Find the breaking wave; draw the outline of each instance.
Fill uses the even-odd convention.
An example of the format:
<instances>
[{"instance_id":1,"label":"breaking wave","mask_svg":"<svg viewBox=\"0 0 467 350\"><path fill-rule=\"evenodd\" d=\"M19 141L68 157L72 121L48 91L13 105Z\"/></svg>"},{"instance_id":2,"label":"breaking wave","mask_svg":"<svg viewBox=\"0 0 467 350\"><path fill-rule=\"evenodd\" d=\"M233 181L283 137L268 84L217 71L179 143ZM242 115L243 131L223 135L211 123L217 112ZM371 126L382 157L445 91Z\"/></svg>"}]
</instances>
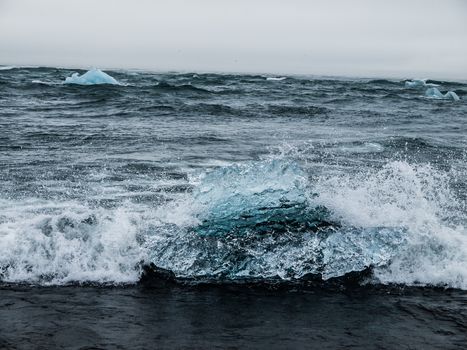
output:
<instances>
[{"instance_id":1,"label":"breaking wave","mask_svg":"<svg viewBox=\"0 0 467 350\"><path fill-rule=\"evenodd\" d=\"M275 160L219 169L203 177L192 197L172 206L170 212L175 221L167 221L167 227L161 226L149 240L151 259L156 265L173 270L177 275L185 277L234 278L269 278L298 279L310 274L318 275L323 279L338 277L350 272L373 268L375 281L386 283L432 284L466 288L467 239L464 224L449 222L453 216L465 219L461 206L449 188L448 177L429 166L414 166L404 162L392 162L379 170L367 173L310 180L297 164Z\"/></svg>"},{"instance_id":2,"label":"breaking wave","mask_svg":"<svg viewBox=\"0 0 467 350\"><path fill-rule=\"evenodd\" d=\"M71 202L55 203L38 200L28 200L23 202L11 201L1 201L0 230L0 275L2 281L48 284L60 284L75 282L124 283L137 281L139 274L138 261L143 258L143 251L138 241L138 223L140 219L137 215L124 208L113 210L89 207Z\"/></svg>"},{"instance_id":3,"label":"breaking wave","mask_svg":"<svg viewBox=\"0 0 467 350\"><path fill-rule=\"evenodd\" d=\"M429 165L415 165L400 161L390 162L381 168L365 172L327 176L312 176L299 162L283 159L272 159L222 167L191 177L193 190L180 194L178 198L166 204L154 207L126 203L116 208L103 208L68 202L58 204L36 200L2 201L0 227L0 275L2 281L47 284L61 284L74 282L133 283L138 282L142 265L151 263L174 272L179 277L194 279L205 278L221 280L246 278L296 280L312 275L324 280L372 268L372 283L400 283L408 285L438 285L467 289L467 239L465 205L451 189L452 174L440 171Z\"/></svg>"}]
</instances>

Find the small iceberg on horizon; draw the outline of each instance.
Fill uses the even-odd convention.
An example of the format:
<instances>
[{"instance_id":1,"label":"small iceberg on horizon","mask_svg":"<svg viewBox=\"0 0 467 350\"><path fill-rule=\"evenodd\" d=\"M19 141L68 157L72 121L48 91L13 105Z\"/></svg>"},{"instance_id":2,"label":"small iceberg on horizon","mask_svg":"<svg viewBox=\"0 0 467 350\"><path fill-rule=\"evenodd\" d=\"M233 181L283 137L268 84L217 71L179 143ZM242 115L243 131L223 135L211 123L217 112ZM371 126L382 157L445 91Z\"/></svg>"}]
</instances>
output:
<instances>
[{"instance_id":1,"label":"small iceberg on horizon","mask_svg":"<svg viewBox=\"0 0 467 350\"><path fill-rule=\"evenodd\" d=\"M430 98L443 99L451 99L455 101L459 101L460 99L458 95L454 92L453 91L449 91L445 94L443 95L436 87L432 87L428 89L427 89L425 93L425 96Z\"/></svg>"},{"instance_id":2,"label":"small iceberg on horizon","mask_svg":"<svg viewBox=\"0 0 467 350\"><path fill-rule=\"evenodd\" d=\"M431 83L427 83L427 80L429 79L413 79L413 80L405 82L405 86L409 88L414 88L430 86L431 87L439 86L439 85Z\"/></svg>"},{"instance_id":3,"label":"small iceberg on horizon","mask_svg":"<svg viewBox=\"0 0 467 350\"><path fill-rule=\"evenodd\" d=\"M99 69L94 68L81 75L78 73L74 73L69 77L66 78L64 83L67 84L90 85L104 84L121 85L116 79L104 72Z\"/></svg>"}]
</instances>

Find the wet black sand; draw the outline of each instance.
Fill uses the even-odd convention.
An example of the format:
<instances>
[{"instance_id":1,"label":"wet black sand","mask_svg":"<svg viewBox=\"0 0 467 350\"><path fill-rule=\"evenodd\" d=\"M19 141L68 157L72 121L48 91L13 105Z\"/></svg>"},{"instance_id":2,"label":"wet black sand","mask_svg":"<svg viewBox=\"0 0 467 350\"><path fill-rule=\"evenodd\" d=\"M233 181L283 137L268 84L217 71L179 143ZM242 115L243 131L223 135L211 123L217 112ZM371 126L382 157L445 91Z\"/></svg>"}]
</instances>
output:
<instances>
[{"instance_id":1,"label":"wet black sand","mask_svg":"<svg viewBox=\"0 0 467 350\"><path fill-rule=\"evenodd\" d=\"M145 286L113 287L77 286L59 287L9 286L0 287L0 349L135 349L210 348L323 349L354 348L363 349L465 349L467 342L467 291L411 288L352 288L339 291L319 288L298 289L294 288L269 288L241 286L213 286L195 287L174 285L152 288Z\"/></svg>"}]
</instances>

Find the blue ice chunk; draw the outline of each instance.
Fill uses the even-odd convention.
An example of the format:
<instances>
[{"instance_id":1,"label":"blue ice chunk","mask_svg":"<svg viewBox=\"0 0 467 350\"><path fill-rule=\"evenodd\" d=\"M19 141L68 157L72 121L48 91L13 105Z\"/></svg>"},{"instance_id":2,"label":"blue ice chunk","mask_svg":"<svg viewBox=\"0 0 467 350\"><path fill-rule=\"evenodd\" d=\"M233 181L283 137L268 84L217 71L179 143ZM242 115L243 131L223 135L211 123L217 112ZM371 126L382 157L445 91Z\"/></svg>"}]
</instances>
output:
<instances>
[{"instance_id":1,"label":"blue ice chunk","mask_svg":"<svg viewBox=\"0 0 467 350\"><path fill-rule=\"evenodd\" d=\"M206 175L194 192L194 197L197 203L202 205L205 209L197 216L201 223L196 230L200 235L221 235L229 233L243 234L250 231L261 232L281 231L291 227L299 227L318 228L328 215L326 208L314 206L309 201L307 174L296 163L277 160L261 161L219 168Z\"/></svg>"},{"instance_id":2,"label":"blue ice chunk","mask_svg":"<svg viewBox=\"0 0 467 350\"><path fill-rule=\"evenodd\" d=\"M427 97L443 99L444 97L444 96L437 88L433 87L426 89L425 95L427 96Z\"/></svg>"},{"instance_id":3,"label":"blue ice chunk","mask_svg":"<svg viewBox=\"0 0 467 350\"><path fill-rule=\"evenodd\" d=\"M430 87L432 88L427 89L425 93L426 96L431 98L444 99L451 99L455 101L457 101L460 99L458 95L455 92L451 91L447 92L444 96L437 88L433 87Z\"/></svg>"},{"instance_id":4,"label":"blue ice chunk","mask_svg":"<svg viewBox=\"0 0 467 350\"><path fill-rule=\"evenodd\" d=\"M405 82L405 86L411 88L422 87L426 86L426 79L413 79L415 80Z\"/></svg>"},{"instance_id":5,"label":"blue ice chunk","mask_svg":"<svg viewBox=\"0 0 467 350\"><path fill-rule=\"evenodd\" d=\"M449 91L445 94L445 98L449 98L454 100L455 101L459 101L460 99L458 95L454 92L453 91Z\"/></svg>"},{"instance_id":6,"label":"blue ice chunk","mask_svg":"<svg viewBox=\"0 0 467 350\"><path fill-rule=\"evenodd\" d=\"M427 79L413 79L413 80L405 82L405 86L409 88L414 88L427 87L435 87L440 85L432 83L427 83Z\"/></svg>"},{"instance_id":7,"label":"blue ice chunk","mask_svg":"<svg viewBox=\"0 0 467 350\"><path fill-rule=\"evenodd\" d=\"M94 85L99 84L105 84L120 85L120 83L114 78L102 71L98 69L92 69L87 72L81 75L77 73L73 73L71 77L67 77L64 84Z\"/></svg>"}]
</instances>

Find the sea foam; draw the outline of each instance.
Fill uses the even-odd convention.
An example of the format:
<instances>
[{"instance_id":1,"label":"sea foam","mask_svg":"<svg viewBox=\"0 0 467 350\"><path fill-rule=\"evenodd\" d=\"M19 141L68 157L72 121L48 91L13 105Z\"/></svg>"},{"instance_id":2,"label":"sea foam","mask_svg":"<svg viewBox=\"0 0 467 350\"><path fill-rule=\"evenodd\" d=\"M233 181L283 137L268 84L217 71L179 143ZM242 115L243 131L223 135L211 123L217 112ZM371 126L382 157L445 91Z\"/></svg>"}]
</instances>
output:
<instances>
[{"instance_id":1,"label":"sea foam","mask_svg":"<svg viewBox=\"0 0 467 350\"><path fill-rule=\"evenodd\" d=\"M382 168L359 174L326 177L310 182L298 165L290 165L267 162L219 169L203 177L192 198L186 198L178 205L167 210L189 217L202 218L197 224L174 227L173 223L161 226L149 240L149 256L156 265L173 270L177 275L186 277L237 278L249 277L295 279L310 274L318 274L324 279L342 276L347 273L374 267L376 281L386 283L403 283L409 285L437 285L467 288L467 234L466 228L448 220L450 216L464 217L461 206L449 187L449 176L427 165L413 165L401 161L390 162ZM264 215L272 215L275 207L268 204L296 198L310 205L326 208L325 218L333 225L323 227L316 232L308 230L302 231L284 221L284 229L274 233L274 228L267 232L257 231L258 223ZM204 221L208 217L213 228L220 229L217 235L205 235ZM248 225L249 230L237 231L235 224ZM298 212L283 212L284 217L292 218Z\"/></svg>"}]
</instances>

